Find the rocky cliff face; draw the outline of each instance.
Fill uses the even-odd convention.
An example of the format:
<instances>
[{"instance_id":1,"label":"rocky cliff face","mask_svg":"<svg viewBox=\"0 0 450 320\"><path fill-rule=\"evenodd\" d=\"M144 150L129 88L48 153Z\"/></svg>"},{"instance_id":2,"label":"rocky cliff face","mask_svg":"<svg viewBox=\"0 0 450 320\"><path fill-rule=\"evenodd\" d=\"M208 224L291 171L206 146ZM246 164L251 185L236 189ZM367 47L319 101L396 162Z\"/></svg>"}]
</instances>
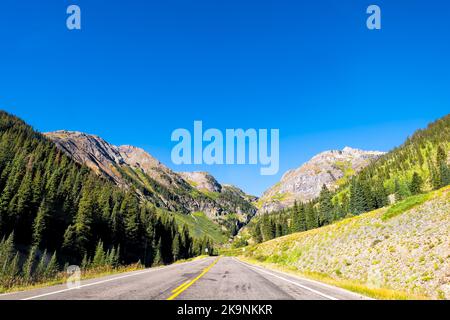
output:
<instances>
[{"instance_id":1,"label":"rocky cliff face","mask_svg":"<svg viewBox=\"0 0 450 320\"><path fill-rule=\"evenodd\" d=\"M253 204L258 198L247 194L242 190L235 186L226 184L221 185L213 176L206 172L179 172L180 175L197 190L211 198L227 212L231 212L234 213L239 227L249 222L252 217L256 214L256 208Z\"/></svg>"},{"instance_id":2,"label":"rocky cliff face","mask_svg":"<svg viewBox=\"0 0 450 320\"><path fill-rule=\"evenodd\" d=\"M214 220L222 220L227 214L236 213L242 214L247 221L257 211L254 206L250 204L250 198L245 198L243 193L230 193L208 173L200 172L194 172L176 173L142 149L131 146L113 146L100 137L79 132L65 131L57 131L44 134L50 139L62 150L76 161L87 166L95 172L112 181L123 188L135 190L141 197L167 210L188 213L201 211Z\"/></svg>"},{"instance_id":3,"label":"rocky cliff face","mask_svg":"<svg viewBox=\"0 0 450 320\"><path fill-rule=\"evenodd\" d=\"M258 202L259 212L264 213L282 209L293 205L295 201L306 202L315 198L320 194L321 189L324 184L330 189L334 189L348 177L358 172L373 160L385 153L374 151L365 151L346 147L342 150L335 150L322 152L298 168L287 172L283 176L281 181L266 191Z\"/></svg>"}]
</instances>

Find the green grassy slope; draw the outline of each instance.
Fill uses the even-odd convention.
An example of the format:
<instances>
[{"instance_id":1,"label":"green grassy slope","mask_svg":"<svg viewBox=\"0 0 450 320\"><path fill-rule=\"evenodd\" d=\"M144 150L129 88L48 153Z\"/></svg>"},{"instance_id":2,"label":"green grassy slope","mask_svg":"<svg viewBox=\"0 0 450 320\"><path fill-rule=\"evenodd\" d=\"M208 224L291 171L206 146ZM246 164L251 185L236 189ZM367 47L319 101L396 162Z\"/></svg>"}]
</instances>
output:
<instances>
[{"instance_id":1,"label":"green grassy slope","mask_svg":"<svg viewBox=\"0 0 450 320\"><path fill-rule=\"evenodd\" d=\"M175 219L178 225L182 225L184 224L189 228L190 234L197 238L201 238L205 236L211 238L214 242L218 244L225 243L228 238L226 234L219 225L215 223L207 217L204 213L200 212L196 212L189 215L185 214L177 213L169 213L176 218Z\"/></svg>"}]
</instances>

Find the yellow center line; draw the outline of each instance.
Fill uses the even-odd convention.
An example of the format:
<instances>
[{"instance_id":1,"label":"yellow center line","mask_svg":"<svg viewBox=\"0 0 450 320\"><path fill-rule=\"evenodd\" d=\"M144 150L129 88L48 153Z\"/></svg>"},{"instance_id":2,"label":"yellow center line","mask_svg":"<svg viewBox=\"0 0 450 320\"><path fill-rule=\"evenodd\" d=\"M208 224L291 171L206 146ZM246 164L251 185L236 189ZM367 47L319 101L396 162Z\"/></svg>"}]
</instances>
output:
<instances>
[{"instance_id":1,"label":"yellow center line","mask_svg":"<svg viewBox=\"0 0 450 320\"><path fill-rule=\"evenodd\" d=\"M172 289L172 293L174 293L180 290L191 281L189 280L185 282L173 290Z\"/></svg>"},{"instance_id":2,"label":"yellow center line","mask_svg":"<svg viewBox=\"0 0 450 320\"><path fill-rule=\"evenodd\" d=\"M183 284L172 291L173 295L168 298L167 300L173 300L186 290L202 277L217 263L220 258L217 258L213 263L206 268L195 278L193 280Z\"/></svg>"}]
</instances>

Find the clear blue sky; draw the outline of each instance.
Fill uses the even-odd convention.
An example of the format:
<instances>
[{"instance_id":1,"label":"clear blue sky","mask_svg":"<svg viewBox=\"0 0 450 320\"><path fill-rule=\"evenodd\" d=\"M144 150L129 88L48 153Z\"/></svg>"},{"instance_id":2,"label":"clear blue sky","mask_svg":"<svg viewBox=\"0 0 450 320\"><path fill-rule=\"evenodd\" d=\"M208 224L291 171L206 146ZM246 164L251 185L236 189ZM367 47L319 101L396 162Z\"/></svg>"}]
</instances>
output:
<instances>
[{"instance_id":1,"label":"clear blue sky","mask_svg":"<svg viewBox=\"0 0 450 320\"><path fill-rule=\"evenodd\" d=\"M388 150L399 144L416 129L448 113L450 104L450 29L449 24L450 2L441 0L314 0L309 1L261 0L148 0L109 1L88 0L30 1L2 0L0 7L0 108L19 116L41 131L68 129L97 134L114 144L130 144L142 147L176 170L208 170L222 182L235 184L257 196L280 178L284 171L296 167L320 151L348 146L366 149ZM202 120L205 127L225 128L280 128L280 173L276 176L260 176L258 166L173 166L170 161L171 133L176 127L191 128L194 120ZM366 7L376 3L382 8L382 31L370 31L365 27ZM65 25L66 9L69 4L78 4L82 11L82 31L68 31Z\"/></svg>"}]
</instances>

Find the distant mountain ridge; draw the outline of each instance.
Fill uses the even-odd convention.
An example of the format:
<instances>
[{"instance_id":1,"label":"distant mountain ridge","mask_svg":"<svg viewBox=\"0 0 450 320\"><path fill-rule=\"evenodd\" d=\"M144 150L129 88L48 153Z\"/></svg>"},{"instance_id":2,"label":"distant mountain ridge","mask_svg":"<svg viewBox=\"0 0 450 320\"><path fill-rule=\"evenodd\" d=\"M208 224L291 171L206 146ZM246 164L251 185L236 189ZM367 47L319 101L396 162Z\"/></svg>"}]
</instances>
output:
<instances>
[{"instance_id":1,"label":"distant mountain ridge","mask_svg":"<svg viewBox=\"0 0 450 320\"><path fill-rule=\"evenodd\" d=\"M261 213L279 210L293 205L295 201L302 202L306 202L314 199L318 197L324 184L330 189L336 188L346 178L358 172L365 167L372 161L383 155L385 152L375 151L367 151L346 147L341 150L332 150L323 152L318 154L296 169L290 170L285 173L279 182L264 192L258 203L259 211Z\"/></svg>"},{"instance_id":2,"label":"distant mountain ridge","mask_svg":"<svg viewBox=\"0 0 450 320\"><path fill-rule=\"evenodd\" d=\"M206 173L197 172L183 173L176 173L141 148L127 145L123 146L116 146L109 143L100 137L80 132L63 130L45 133L45 135L55 143L57 147L63 151L76 161L87 166L98 174L108 178L121 187L127 189L134 187L140 196L167 210L188 213L202 211L210 218L217 221L224 220L225 215L237 213L241 215L241 222L247 221L256 213L256 209L250 202L244 192L231 192L234 188L223 186L213 177Z\"/></svg>"},{"instance_id":3,"label":"distant mountain ridge","mask_svg":"<svg viewBox=\"0 0 450 320\"><path fill-rule=\"evenodd\" d=\"M229 213L239 213L241 222L249 221L256 211L253 205L255 202L259 208L259 212L269 212L291 206L296 201L305 202L316 198L324 184L331 189L337 187L341 180L358 172L373 160L385 153L377 151L366 151L346 147L342 150L331 150L320 153L298 168L285 173L279 183L268 189L259 200L236 187L220 184L213 176L206 172L174 172L143 149L128 145L122 146L114 146L98 136L74 131L61 130L44 134L49 138L62 150L76 161L87 166L98 174L107 177L123 188L138 186L137 190L142 197L151 199L157 205L172 211L193 212L202 211L214 220Z\"/></svg>"},{"instance_id":4,"label":"distant mountain ridge","mask_svg":"<svg viewBox=\"0 0 450 320\"><path fill-rule=\"evenodd\" d=\"M117 184L121 186L125 186L129 184L124 178L123 174L117 170L116 166L128 166L134 169L140 169L159 183L167 187L171 186L182 187L186 187L186 182L174 172L144 150L133 146L116 146L107 142L99 136L87 134L82 132L61 130L59 131L45 133L57 146L76 161L84 164L97 173L105 176L111 179Z\"/></svg>"}]
</instances>

